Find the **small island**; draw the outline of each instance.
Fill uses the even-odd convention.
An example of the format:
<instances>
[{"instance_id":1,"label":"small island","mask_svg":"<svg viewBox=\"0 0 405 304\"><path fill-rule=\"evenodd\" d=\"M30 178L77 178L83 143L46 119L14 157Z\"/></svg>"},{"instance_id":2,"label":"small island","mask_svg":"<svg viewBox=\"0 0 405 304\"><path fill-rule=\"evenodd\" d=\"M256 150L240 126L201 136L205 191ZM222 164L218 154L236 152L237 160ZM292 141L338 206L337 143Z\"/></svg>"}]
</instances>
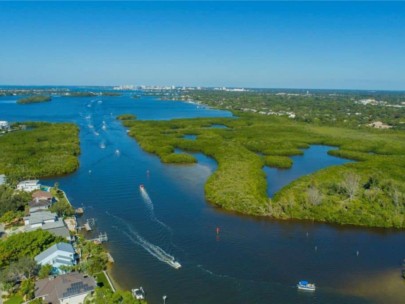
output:
<instances>
[{"instance_id":1,"label":"small island","mask_svg":"<svg viewBox=\"0 0 405 304\"><path fill-rule=\"evenodd\" d=\"M49 102L53 99L52 98L51 96L41 95L32 95L34 96L29 96L24 98L18 99L17 102L19 104L25 104L38 103Z\"/></svg>"}]
</instances>

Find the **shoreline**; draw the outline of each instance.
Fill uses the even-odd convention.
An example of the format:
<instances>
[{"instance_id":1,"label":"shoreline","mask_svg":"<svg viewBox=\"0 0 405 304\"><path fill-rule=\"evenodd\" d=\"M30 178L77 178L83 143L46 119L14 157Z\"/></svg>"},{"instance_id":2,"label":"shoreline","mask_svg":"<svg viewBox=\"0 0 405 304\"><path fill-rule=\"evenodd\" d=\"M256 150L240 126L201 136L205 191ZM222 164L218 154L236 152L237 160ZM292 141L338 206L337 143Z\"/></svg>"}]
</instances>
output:
<instances>
[{"instance_id":1,"label":"shoreline","mask_svg":"<svg viewBox=\"0 0 405 304\"><path fill-rule=\"evenodd\" d=\"M114 265L114 263L108 262L106 268L103 272L108 280L113 292L120 291L125 291L125 290L116 279L113 275L112 273L112 269ZM66 200L73 209L74 207L71 203L65 191L59 188L58 188L63 194ZM87 240L84 234L79 232L76 227L77 234L80 235ZM49 188L50 190L55 188L53 186L43 185L42 186L50 187ZM101 244L102 248L108 253L109 253L103 244ZM76 214L75 217L76 219Z\"/></svg>"}]
</instances>

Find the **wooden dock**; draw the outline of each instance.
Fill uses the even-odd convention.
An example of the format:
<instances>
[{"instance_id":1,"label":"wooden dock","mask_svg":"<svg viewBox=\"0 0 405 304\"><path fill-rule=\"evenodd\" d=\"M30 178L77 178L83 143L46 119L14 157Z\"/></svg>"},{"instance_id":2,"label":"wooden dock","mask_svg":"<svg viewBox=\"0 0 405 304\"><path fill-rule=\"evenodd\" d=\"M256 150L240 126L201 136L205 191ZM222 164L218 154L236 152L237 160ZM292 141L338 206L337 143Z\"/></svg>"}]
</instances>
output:
<instances>
[{"instance_id":1,"label":"wooden dock","mask_svg":"<svg viewBox=\"0 0 405 304\"><path fill-rule=\"evenodd\" d=\"M107 233L100 233L98 237L97 238L89 239L89 241L92 241L97 244L102 244L100 243L106 242L108 241L108 237Z\"/></svg>"}]
</instances>

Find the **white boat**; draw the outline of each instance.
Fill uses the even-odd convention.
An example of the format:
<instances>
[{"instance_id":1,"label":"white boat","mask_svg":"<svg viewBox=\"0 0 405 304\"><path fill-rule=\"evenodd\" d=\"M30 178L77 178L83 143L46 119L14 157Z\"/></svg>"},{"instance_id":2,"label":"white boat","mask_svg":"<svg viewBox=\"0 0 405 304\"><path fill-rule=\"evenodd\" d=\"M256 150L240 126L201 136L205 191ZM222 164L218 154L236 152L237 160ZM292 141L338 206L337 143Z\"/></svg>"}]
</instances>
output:
<instances>
[{"instance_id":1,"label":"white boat","mask_svg":"<svg viewBox=\"0 0 405 304\"><path fill-rule=\"evenodd\" d=\"M141 300L145 299L145 293L142 287L134 289L131 290L133 297L137 299L137 300Z\"/></svg>"},{"instance_id":2,"label":"white boat","mask_svg":"<svg viewBox=\"0 0 405 304\"><path fill-rule=\"evenodd\" d=\"M139 186L140 190L144 190L144 185L140 184L142 185Z\"/></svg>"},{"instance_id":3,"label":"white boat","mask_svg":"<svg viewBox=\"0 0 405 304\"><path fill-rule=\"evenodd\" d=\"M176 269L177 269L181 268L181 264L178 262L174 260L170 260L172 261L169 261L170 266L171 266Z\"/></svg>"},{"instance_id":4,"label":"white boat","mask_svg":"<svg viewBox=\"0 0 405 304\"><path fill-rule=\"evenodd\" d=\"M310 283L306 281L301 281L297 284L297 288L301 290L310 291L315 291L316 287L314 283Z\"/></svg>"}]
</instances>

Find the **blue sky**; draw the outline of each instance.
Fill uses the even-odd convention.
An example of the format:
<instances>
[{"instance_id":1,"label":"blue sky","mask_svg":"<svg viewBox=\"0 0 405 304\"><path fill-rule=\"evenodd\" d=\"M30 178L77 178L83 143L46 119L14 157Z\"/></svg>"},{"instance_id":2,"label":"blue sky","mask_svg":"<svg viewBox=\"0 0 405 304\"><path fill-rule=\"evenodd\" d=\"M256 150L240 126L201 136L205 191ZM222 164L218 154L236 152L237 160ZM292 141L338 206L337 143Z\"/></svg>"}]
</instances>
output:
<instances>
[{"instance_id":1,"label":"blue sky","mask_svg":"<svg viewBox=\"0 0 405 304\"><path fill-rule=\"evenodd\" d=\"M123 84L225 86L303 88L380 89L405 90L405 3L399 2L254 2L228 2L6 2L0 2L0 84L33 85L37 84L68 85L106 85Z\"/></svg>"}]
</instances>

